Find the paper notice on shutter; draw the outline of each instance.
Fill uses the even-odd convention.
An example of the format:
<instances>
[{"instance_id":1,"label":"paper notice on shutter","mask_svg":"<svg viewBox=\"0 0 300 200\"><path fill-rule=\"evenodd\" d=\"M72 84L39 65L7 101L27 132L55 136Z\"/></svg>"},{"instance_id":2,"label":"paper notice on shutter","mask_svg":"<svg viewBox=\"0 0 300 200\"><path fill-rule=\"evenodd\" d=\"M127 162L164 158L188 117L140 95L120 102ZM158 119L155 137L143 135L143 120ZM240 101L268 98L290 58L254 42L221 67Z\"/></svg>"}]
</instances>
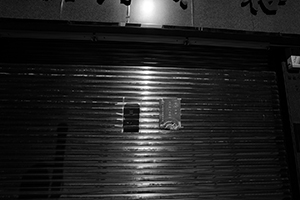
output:
<instances>
[{"instance_id":1,"label":"paper notice on shutter","mask_svg":"<svg viewBox=\"0 0 300 200\"><path fill-rule=\"evenodd\" d=\"M179 98L163 98L165 99L160 99L160 116L159 125L161 129L174 130L180 130L178 129L182 128L181 123L181 99Z\"/></svg>"}]
</instances>

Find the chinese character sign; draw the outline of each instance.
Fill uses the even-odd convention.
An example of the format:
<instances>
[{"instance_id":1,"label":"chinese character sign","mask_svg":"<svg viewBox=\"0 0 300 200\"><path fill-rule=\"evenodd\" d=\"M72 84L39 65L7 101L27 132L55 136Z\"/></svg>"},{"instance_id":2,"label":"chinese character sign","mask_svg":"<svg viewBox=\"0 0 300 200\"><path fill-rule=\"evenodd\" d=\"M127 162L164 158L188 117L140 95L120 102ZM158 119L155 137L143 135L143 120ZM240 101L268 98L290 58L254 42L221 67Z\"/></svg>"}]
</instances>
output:
<instances>
[{"instance_id":1,"label":"chinese character sign","mask_svg":"<svg viewBox=\"0 0 300 200\"><path fill-rule=\"evenodd\" d=\"M276 14L279 5L285 5L285 4L287 0L242 0L242 7L247 6L248 4L250 5L251 13L255 15L256 15L259 9L260 6L262 10L265 14L272 15Z\"/></svg>"}]
</instances>

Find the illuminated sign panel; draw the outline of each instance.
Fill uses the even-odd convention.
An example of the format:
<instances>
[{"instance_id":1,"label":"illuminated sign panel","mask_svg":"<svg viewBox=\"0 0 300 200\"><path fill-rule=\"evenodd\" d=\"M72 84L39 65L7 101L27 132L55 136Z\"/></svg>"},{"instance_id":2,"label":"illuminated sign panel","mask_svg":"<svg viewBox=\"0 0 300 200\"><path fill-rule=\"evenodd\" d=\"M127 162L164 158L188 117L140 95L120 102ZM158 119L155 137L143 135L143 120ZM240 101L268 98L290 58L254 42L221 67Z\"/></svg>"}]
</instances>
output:
<instances>
[{"instance_id":1,"label":"illuminated sign panel","mask_svg":"<svg viewBox=\"0 0 300 200\"><path fill-rule=\"evenodd\" d=\"M180 2L176 2L169 0L139 0L137 1L132 1L130 9L130 23L137 23L147 25L171 25L188 26L192 26L191 17L192 19L191 10L192 5L191 1L187 1L187 5L184 10L180 5Z\"/></svg>"}]
</instances>

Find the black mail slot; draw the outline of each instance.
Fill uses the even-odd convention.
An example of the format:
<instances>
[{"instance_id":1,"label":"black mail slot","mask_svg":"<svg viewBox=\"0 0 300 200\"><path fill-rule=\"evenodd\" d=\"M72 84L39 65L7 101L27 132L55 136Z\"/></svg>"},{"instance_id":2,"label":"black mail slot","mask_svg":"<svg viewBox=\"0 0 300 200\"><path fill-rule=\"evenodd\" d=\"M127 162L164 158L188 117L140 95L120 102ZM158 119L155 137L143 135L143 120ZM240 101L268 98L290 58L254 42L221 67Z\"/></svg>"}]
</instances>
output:
<instances>
[{"instance_id":1,"label":"black mail slot","mask_svg":"<svg viewBox=\"0 0 300 200\"><path fill-rule=\"evenodd\" d=\"M135 103L127 103L126 105L125 103L123 114L123 132L139 132L139 122L140 108L139 104Z\"/></svg>"}]
</instances>

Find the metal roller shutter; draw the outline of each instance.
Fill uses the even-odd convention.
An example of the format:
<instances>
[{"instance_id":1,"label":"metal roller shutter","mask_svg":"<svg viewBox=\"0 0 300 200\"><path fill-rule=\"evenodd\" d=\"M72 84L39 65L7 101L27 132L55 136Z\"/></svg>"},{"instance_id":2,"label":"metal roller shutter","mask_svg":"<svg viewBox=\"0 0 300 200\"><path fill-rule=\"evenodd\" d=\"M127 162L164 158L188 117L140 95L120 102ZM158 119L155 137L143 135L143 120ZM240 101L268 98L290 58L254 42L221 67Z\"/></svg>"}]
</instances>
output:
<instances>
[{"instance_id":1,"label":"metal roller shutter","mask_svg":"<svg viewBox=\"0 0 300 200\"><path fill-rule=\"evenodd\" d=\"M290 199L290 190L279 98L275 72L268 69L266 51L211 47L180 47L173 45L104 42L98 43L77 42L21 40L11 45L17 49L4 55L0 69L1 119L0 123L1 167L0 198L18 198L105 199L270 199ZM183 127L179 130L163 130L159 128L160 100L166 98L181 98L181 121ZM123 132L123 107L126 102L134 102L139 104L139 132ZM13 53L16 55L14 60L5 56Z\"/></svg>"}]
</instances>

